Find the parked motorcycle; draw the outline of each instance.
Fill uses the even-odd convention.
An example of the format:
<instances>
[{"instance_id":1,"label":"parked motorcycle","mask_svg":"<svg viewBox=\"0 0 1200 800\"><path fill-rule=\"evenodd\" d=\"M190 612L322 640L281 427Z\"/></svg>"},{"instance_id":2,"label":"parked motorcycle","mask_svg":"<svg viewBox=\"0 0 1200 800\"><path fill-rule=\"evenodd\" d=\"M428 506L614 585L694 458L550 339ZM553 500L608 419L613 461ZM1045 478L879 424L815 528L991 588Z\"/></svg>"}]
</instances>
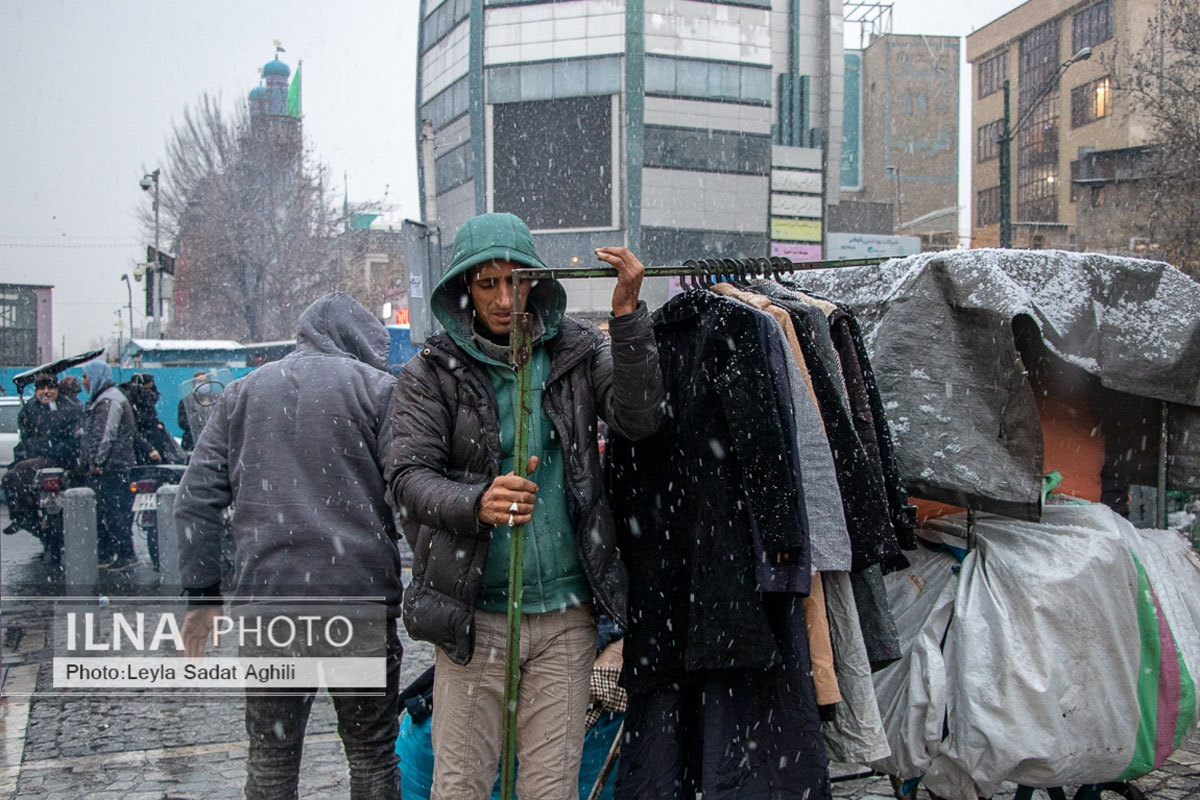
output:
<instances>
[{"instance_id":1,"label":"parked motorcycle","mask_svg":"<svg viewBox=\"0 0 1200 800\"><path fill-rule=\"evenodd\" d=\"M63 511L62 496L67 487L67 471L61 468L42 468L37 471L35 479L38 495L38 510L36 522L32 532L42 543L46 565L54 567L61 567L63 551Z\"/></svg>"},{"instance_id":2,"label":"parked motorcycle","mask_svg":"<svg viewBox=\"0 0 1200 800\"><path fill-rule=\"evenodd\" d=\"M157 518L158 488L165 485L178 485L187 466L172 464L149 464L135 466L130 469L130 491L134 494L133 507L134 525L145 538L148 552L155 569L159 569L158 535Z\"/></svg>"}]
</instances>

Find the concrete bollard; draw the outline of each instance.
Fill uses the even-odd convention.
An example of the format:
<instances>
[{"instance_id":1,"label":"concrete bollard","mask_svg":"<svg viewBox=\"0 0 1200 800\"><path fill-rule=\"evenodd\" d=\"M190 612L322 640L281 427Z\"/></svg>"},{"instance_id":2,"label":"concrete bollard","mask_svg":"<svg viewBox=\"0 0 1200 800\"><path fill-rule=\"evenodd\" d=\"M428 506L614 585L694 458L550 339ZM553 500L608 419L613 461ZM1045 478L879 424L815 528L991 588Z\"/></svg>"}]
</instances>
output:
<instances>
[{"instance_id":1,"label":"concrete bollard","mask_svg":"<svg viewBox=\"0 0 1200 800\"><path fill-rule=\"evenodd\" d=\"M157 489L157 520L160 586L164 589L166 594L178 594L181 585L178 558L179 549L177 528L175 523L174 512L175 500L179 489L179 485L163 485Z\"/></svg>"},{"instance_id":2,"label":"concrete bollard","mask_svg":"<svg viewBox=\"0 0 1200 800\"><path fill-rule=\"evenodd\" d=\"M63 523L63 563L65 584L69 587L94 587L98 581L97 528L96 499L93 489L78 487L65 490L62 497Z\"/></svg>"}]
</instances>

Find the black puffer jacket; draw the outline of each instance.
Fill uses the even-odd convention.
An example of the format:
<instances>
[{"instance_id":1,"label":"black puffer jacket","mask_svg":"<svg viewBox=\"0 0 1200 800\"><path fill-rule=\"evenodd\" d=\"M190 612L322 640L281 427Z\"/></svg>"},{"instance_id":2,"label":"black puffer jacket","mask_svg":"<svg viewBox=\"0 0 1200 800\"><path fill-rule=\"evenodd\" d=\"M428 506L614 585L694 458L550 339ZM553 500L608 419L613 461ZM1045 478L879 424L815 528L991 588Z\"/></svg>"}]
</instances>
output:
<instances>
[{"instance_id":1,"label":"black puffer jacket","mask_svg":"<svg viewBox=\"0 0 1200 800\"><path fill-rule=\"evenodd\" d=\"M400 515L414 557L412 580L404 595L403 618L411 637L439 645L456 663L467 664L474 651L474 606L486 561L492 528L477 522L477 506L482 495L499 471L501 462L497 400L485 368L443 332L430 338L422 352L406 366L397 383L391 465L388 471L390 498ZM655 432L661 411L661 378L648 312L643 303L635 313L610 320L611 346L594 326L563 317L560 333L548 343L553 364L543 395L544 407L562 443L569 512L574 527L580 560L599 608L624 625L628 578L616 548L614 524L604 488L596 442L597 416L628 438L639 439Z\"/></svg>"},{"instance_id":2,"label":"black puffer jacket","mask_svg":"<svg viewBox=\"0 0 1200 800\"><path fill-rule=\"evenodd\" d=\"M60 466L67 467L74 465L78 451L82 410L79 405L59 400L55 410L37 400L26 402L19 412L18 425L20 440L14 452L14 461L38 457L48 458Z\"/></svg>"}]
</instances>

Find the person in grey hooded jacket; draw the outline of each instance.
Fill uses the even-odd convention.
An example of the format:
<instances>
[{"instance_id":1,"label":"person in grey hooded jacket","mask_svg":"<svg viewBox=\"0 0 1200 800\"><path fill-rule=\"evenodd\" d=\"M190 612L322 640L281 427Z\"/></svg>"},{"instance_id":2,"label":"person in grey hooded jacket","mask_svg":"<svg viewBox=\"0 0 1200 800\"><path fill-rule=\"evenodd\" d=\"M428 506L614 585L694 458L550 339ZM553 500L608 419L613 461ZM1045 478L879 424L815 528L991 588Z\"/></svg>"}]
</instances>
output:
<instances>
[{"instance_id":1,"label":"person in grey hooded jacket","mask_svg":"<svg viewBox=\"0 0 1200 800\"><path fill-rule=\"evenodd\" d=\"M132 541L132 504L128 490L128 472L135 462L133 442L135 425L131 407L125 395L114 385L111 366L102 361L92 361L83 366L83 386L90 396L86 408L79 456L81 464L87 469L89 485L97 496L97 541L98 559L102 568L117 571L131 569L138 564Z\"/></svg>"},{"instance_id":2,"label":"person in grey hooded jacket","mask_svg":"<svg viewBox=\"0 0 1200 800\"><path fill-rule=\"evenodd\" d=\"M385 371L390 339L387 329L352 297L334 292L319 299L301 314L295 350L281 360L263 366L225 387L199 437L176 501L181 581L193 602L181 629L188 656L202 655L220 603L222 513L232 505L235 602L272 598L329 597L380 603L386 608L387 669L384 696L331 689L351 773L351 798L400 798L395 741L398 733L397 704L401 650L395 624L402 593L398 535L387 501L382 468L391 437L390 405L395 379ZM250 800L296 797L305 727L316 689L304 695L260 694L246 696L246 726L250 742L245 793Z\"/></svg>"}]
</instances>

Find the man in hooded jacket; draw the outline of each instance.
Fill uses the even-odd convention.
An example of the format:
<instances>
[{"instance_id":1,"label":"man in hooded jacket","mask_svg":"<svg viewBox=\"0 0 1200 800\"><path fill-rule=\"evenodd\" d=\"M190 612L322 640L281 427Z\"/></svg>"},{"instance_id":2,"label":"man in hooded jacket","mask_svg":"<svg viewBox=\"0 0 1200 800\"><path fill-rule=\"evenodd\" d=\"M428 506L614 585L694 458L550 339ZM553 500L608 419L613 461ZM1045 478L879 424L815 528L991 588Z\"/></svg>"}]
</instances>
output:
<instances>
[{"instance_id":1,"label":"man in hooded jacket","mask_svg":"<svg viewBox=\"0 0 1200 800\"><path fill-rule=\"evenodd\" d=\"M134 422L132 409L126 397L114 383L111 366L102 361L91 361L83 366L83 387L89 393L80 448L80 462L87 471L89 484L96 494L97 510L97 551L100 565L112 571L123 571L137 566L132 537L132 503L128 489L128 472L134 464Z\"/></svg>"},{"instance_id":2,"label":"man in hooded jacket","mask_svg":"<svg viewBox=\"0 0 1200 800\"><path fill-rule=\"evenodd\" d=\"M349 765L352 800L388 800L401 797L395 752L401 649L396 629L402 590L397 530L385 497L383 465L391 434L389 407L395 381L386 369L390 337L384 325L350 296L336 291L317 300L301 314L294 352L226 385L198 439L176 501L181 583L192 600L181 631L188 656L202 655L220 605L222 511L233 505L232 532L234 547L233 603L270 598L329 597L382 605L386 612L386 686L355 690L330 689ZM296 797L305 729L316 689L291 690L305 694L247 693L245 721L250 743L245 794L249 800L290 800Z\"/></svg>"},{"instance_id":3,"label":"man in hooded jacket","mask_svg":"<svg viewBox=\"0 0 1200 800\"><path fill-rule=\"evenodd\" d=\"M404 621L411 636L437 644L433 705L434 800L482 800L491 794L500 752L510 536L514 525L525 524L517 743L520 768L516 793L524 800L575 798L596 637L596 609L624 624L628 578L616 548L614 524L603 488L596 434L598 416L623 435L636 440L654 433L661 413L662 379L647 307L637 299L645 269L626 247L599 248L595 254L619 273L608 322L611 344L593 325L564 316L567 295L557 280L541 280L528 287L527 309L535 315L531 361L534 404L528 435L532 457L518 469L514 462L516 375L507 358L514 299L513 268L544 268L526 224L512 214L485 214L467 220L456 234L449 271L432 292L431 308L446 330L429 338L398 378L394 439L388 474L390 494L414 554L412 580L404 599Z\"/></svg>"}]
</instances>

